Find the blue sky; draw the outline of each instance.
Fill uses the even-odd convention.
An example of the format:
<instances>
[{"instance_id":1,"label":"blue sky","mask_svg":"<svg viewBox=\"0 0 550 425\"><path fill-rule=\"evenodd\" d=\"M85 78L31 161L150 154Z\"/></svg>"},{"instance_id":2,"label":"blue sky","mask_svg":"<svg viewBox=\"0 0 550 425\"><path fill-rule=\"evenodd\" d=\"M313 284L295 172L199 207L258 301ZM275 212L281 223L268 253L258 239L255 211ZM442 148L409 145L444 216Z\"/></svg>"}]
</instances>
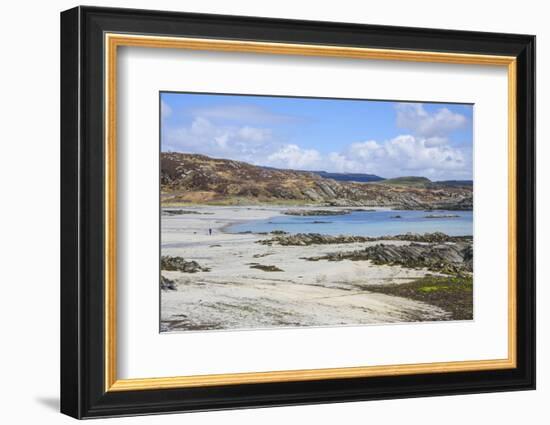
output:
<instances>
[{"instance_id":1,"label":"blue sky","mask_svg":"<svg viewBox=\"0 0 550 425\"><path fill-rule=\"evenodd\" d=\"M214 157L240 160L259 165L308 170L372 173L387 177L411 175L425 176L434 179L472 179L472 105L353 100L175 93L161 93L161 150L204 154Z\"/></svg>"}]
</instances>

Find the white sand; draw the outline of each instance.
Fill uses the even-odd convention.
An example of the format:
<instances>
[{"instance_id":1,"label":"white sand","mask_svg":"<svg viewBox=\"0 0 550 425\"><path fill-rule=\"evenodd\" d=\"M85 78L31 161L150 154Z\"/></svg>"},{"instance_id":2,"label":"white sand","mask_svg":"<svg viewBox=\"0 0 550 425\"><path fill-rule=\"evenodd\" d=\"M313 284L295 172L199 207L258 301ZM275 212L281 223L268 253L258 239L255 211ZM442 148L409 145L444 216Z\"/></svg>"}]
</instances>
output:
<instances>
[{"instance_id":1,"label":"white sand","mask_svg":"<svg viewBox=\"0 0 550 425\"><path fill-rule=\"evenodd\" d=\"M268 246L256 243L259 239L272 237L264 235L224 233L223 228L236 222L270 218L279 214L286 208L268 207L181 207L187 211L193 210L202 214L187 214L162 217L162 255L182 256L186 261L195 260L202 266L211 268L210 272L187 273L162 271L162 275L179 283L176 291L161 291L162 330L235 329L304 326L348 325L440 319L447 315L443 310L424 303L403 298L368 292L362 288L366 285L404 283L425 275L428 271L407 269L397 266L379 266L367 261L311 262L301 258L321 255L325 253L357 249L377 242L346 244L299 246ZM271 272L250 268L251 263L277 266L282 272ZM404 242L387 241L396 245ZM214 234L207 234L210 227Z\"/></svg>"}]
</instances>

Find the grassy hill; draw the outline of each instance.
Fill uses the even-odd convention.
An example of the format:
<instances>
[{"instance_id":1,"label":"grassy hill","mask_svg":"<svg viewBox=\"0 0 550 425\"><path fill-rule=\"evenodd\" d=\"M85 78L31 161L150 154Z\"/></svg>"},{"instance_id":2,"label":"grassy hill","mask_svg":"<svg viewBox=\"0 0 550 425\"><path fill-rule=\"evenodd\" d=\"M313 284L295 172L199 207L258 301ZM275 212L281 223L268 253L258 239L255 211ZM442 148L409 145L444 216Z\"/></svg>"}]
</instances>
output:
<instances>
[{"instance_id":1,"label":"grassy hill","mask_svg":"<svg viewBox=\"0 0 550 425\"><path fill-rule=\"evenodd\" d=\"M385 180L384 178L373 174L353 173L335 173L323 171L314 171L312 172L324 178L332 179L337 181L354 182L360 182L360 183L381 181Z\"/></svg>"},{"instance_id":2,"label":"grassy hill","mask_svg":"<svg viewBox=\"0 0 550 425\"><path fill-rule=\"evenodd\" d=\"M472 187L473 185L473 181L471 180L446 180L442 181L437 181L433 183L436 185L451 187Z\"/></svg>"},{"instance_id":3,"label":"grassy hill","mask_svg":"<svg viewBox=\"0 0 550 425\"><path fill-rule=\"evenodd\" d=\"M385 185L401 186L410 187L426 187L424 188L432 187L434 188L439 187L463 187L467 188L473 186L473 180L452 180L432 181L426 177L410 176L406 176L402 177L388 179L384 179L380 181L376 181L376 183L381 183Z\"/></svg>"},{"instance_id":4,"label":"grassy hill","mask_svg":"<svg viewBox=\"0 0 550 425\"><path fill-rule=\"evenodd\" d=\"M385 185L397 186L418 187L427 187L432 184L431 180L425 177L406 176L404 177L400 177L382 180L382 181L377 183L381 183Z\"/></svg>"},{"instance_id":5,"label":"grassy hill","mask_svg":"<svg viewBox=\"0 0 550 425\"><path fill-rule=\"evenodd\" d=\"M391 179L373 183L361 183L350 181L338 181L332 178L326 178L317 173L297 170L285 170L254 166L244 162L212 158L203 155L178 153L161 153L161 197L163 205L188 204L210 204L239 205L268 203L275 204L306 204L356 206L385 206L397 208L416 209L471 209L472 201L472 192L470 188L458 187L434 188L419 183L404 184L407 180Z\"/></svg>"}]
</instances>

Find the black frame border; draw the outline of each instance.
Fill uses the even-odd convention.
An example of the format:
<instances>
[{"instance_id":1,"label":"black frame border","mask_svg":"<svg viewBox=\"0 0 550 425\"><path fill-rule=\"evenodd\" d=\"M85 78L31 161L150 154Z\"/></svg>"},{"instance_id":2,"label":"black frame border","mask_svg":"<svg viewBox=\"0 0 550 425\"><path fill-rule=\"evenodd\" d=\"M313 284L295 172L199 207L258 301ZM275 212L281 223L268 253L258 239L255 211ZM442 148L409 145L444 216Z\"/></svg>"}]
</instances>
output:
<instances>
[{"instance_id":1,"label":"black frame border","mask_svg":"<svg viewBox=\"0 0 550 425\"><path fill-rule=\"evenodd\" d=\"M79 6L61 13L61 412L76 418L84 418L322 403L535 389L535 36L529 35L477 32L232 16ZM517 59L517 367L513 369L358 378L153 390L105 392L104 377L104 173L104 47L104 32L110 32L340 46L513 56Z\"/></svg>"}]
</instances>

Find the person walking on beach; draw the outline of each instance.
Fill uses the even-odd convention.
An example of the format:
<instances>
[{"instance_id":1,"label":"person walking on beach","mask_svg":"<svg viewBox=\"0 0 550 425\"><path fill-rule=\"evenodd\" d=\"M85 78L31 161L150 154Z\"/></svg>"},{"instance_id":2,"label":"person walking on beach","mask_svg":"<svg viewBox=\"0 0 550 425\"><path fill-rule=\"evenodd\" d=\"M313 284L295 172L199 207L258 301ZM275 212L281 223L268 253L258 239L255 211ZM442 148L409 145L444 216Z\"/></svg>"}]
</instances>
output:
<instances>
[{"instance_id":1,"label":"person walking on beach","mask_svg":"<svg viewBox=\"0 0 550 425\"><path fill-rule=\"evenodd\" d=\"M210 227L209 230L208 229L209 232L210 237L212 234L212 230Z\"/></svg>"}]
</instances>

